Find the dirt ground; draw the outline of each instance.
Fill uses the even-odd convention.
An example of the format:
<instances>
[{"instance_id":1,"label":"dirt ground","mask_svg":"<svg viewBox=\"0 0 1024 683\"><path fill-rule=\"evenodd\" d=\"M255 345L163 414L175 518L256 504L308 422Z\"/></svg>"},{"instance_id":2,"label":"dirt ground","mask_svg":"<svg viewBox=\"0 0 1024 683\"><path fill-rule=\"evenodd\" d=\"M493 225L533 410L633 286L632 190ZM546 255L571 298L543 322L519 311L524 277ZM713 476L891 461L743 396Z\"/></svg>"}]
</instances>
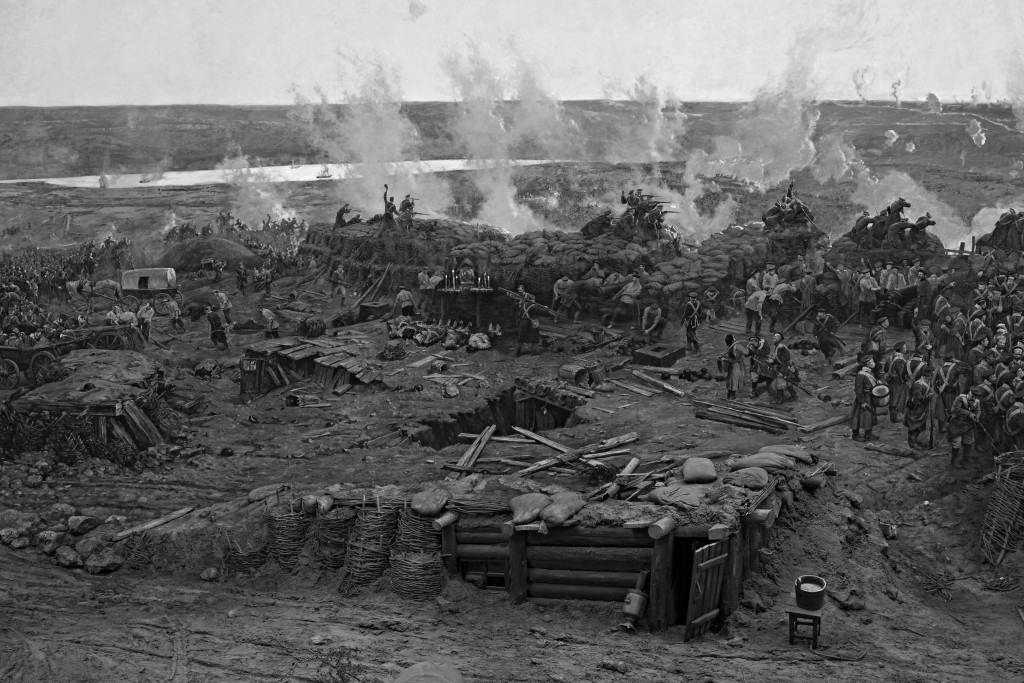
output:
<instances>
[{"instance_id":1,"label":"dirt ground","mask_svg":"<svg viewBox=\"0 0 1024 683\"><path fill-rule=\"evenodd\" d=\"M1008 592L986 590L986 582L998 577L1021 578L1022 553L1012 553L997 571L982 563L977 541L990 486L991 459L982 457L969 471L950 472L944 443L911 459L866 450L841 426L807 435L770 436L694 418L691 396L725 395L720 383L674 381L689 395L684 399L661 393L648 400L627 392L599 393L590 405L612 411L597 422L545 433L566 444L580 445L632 430L641 434L630 455L611 460L621 467L631 455L648 461L685 450L722 449L748 453L765 444L800 442L839 469L816 494L804 493L776 525L760 571L744 588L743 607L714 632L684 644L681 626L659 634L619 632L619 605L570 604L556 608L510 604L502 592L484 592L455 581L438 600L417 604L371 588L344 598L331 574L260 574L259 580L205 583L195 574L156 575L151 569L96 576L59 567L33 548L16 551L0 545L0 681L390 681L404 667L424 659L454 664L471 681L901 681L1018 681L1024 679L1020 587ZM439 451L413 443L392 449L360 449L358 442L428 419L463 419L518 376L552 377L570 355L550 352L515 359L508 338L491 351L449 354L468 371L489 377L491 390L466 389L457 399L443 399L423 368L391 373L430 351L417 349L405 360L385 364L385 382L333 398L331 408L287 408L280 391L240 406L232 369L248 336L234 335L232 353L211 351L204 320L170 340L160 319L154 336L168 347L145 352L168 366L170 382L207 393L211 402L187 429L190 446L206 446L205 452L186 459L167 458L138 473L96 462L51 475L39 488L24 485L27 464L0 462L0 509L41 510L58 501L89 515L121 514L140 522L188 505L205 506L234 499L261 485L288 481L298 490L328 483L372 484L407 483L443 478L442 464L456 461L467 445L453 445ZM822 575L829 583L819 650L788 645L785 607L793 579L804 572ZM837 407L802 394L793 412L805 424L849 411L850 382L830 381L819 353L796 358L809 382L843 400ZM724 330L702 329L707 351L679 365L713 369ZM206 382L191 377L190 368L202 357L217 358L226 368L221 378ZM924 571L954 577L948 600L926 590ZM543 452L529 445L491 444L488 455ZM903 429L883 419L882 443L904 445ZM366 323L360 329L377 349L384 341L383 323ZM255 299L235 297L235 319L246 319L254 310ZM333 423L338 434L306 443L304 435ZM885 541L878 532L878 522L897 525L897 538ZM860 534L850 519L860 517L875 530ZM571 484L563 475L538 475L538 479ZM606 365L625 359L605 351ZM233 458L218 455L224 446L235 450ZM673 325L668 343L682 341Z\"/></svg>"}]
</instances>

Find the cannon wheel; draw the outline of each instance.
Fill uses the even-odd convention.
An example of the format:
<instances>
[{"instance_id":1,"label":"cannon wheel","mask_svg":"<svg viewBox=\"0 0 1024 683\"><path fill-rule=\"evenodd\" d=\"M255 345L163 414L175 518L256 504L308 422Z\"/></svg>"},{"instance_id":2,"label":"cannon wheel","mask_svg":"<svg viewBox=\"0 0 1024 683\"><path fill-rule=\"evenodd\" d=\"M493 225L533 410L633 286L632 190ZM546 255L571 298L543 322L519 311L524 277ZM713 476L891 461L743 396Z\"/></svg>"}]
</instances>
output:
<instances>
[{"instance_id":1,"label":"cannon wheel","mask_svg":"<svg viewBox=\"0 0 1024 683\"><path fill-rule=\"evenodd\" d=\"M126 345L125 340L119 333L111 331L101 332L90 345L94 348L109 350L123 350Z\"/></svg>"},{"instance_id":2,"label":"cannon wheel","mask_svg":"<svg viewBox=\"0 0 1024 683\"><path fill-rule=\"evenodd\" d=\"M172 299L170 295L164 292L157 294L153 301L154 310L161 315L168 315L170 311L168 306Z\"/></svg>"},{"instance_id":3,"label":"cannon wheel","mask_svg":"<svg viewBox=\"0 0 1024 683\"><path fill-rule=\"evenodd\" d=\"M122 298L121 303L133 309L137 309L140 303L138 298L134 296L130 295Z\"/></svg>"},{"instance_id":4,"label":"cannon wheel","mask_svg":"<svg viewBox=\"0 0 1024 683\"><path fill-rule=\"evenodd\" d=\"M29 363L29 368L33 376L45 366L54 363L56 359L54 355L47 351L40 351L31 356Z\"/></svg>"},{"instance_id":5,"label":"cannon wheel","mask_svg":"<svg viewBox=\"0 0 1024 683\"><path fill-rule=\"evenodd\" d=\"M19 369L16 363L9 359L0 359L0 389L13 389L18 386L19 380Z\"/></svg>"}]
</instances>

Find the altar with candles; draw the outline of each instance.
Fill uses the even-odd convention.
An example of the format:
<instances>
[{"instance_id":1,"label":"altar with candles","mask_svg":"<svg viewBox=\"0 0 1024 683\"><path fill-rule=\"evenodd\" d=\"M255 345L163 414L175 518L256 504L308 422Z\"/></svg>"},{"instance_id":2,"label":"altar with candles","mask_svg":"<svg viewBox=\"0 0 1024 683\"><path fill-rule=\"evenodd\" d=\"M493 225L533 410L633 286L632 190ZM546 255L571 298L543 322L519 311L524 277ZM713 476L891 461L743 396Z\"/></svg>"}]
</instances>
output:
<instances>
[{"instance_id":1,"label":"altar with candles","mask_svg":"<svg viewBox=\"0 0 1024 683\"><path fill-rule=\"evenodd\" d=\"M458 268L446 268L443 281L436 287L435 291L440 301L440 320L447 320L451 312L455 299L460 296L471 296L474 300L475 324L477 330L482 329L482 299L494 294L489 272L478 273L476 268L468 259L464 259Z\"/></svg>"}]
</instances>

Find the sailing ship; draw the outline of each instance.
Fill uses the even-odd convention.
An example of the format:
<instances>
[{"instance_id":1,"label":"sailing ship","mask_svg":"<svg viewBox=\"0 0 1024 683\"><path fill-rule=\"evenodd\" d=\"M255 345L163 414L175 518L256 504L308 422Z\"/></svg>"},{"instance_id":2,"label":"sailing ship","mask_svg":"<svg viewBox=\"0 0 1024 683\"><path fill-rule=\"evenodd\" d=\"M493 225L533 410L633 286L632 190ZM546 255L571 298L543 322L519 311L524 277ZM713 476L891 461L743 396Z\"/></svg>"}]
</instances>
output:
<instances>
[{"instance_id":1,"label":"sailing ship","mask_svg":"<svg viewBox=\"0 0 1024 683\"><path fill-rule=\"evenodd\" d=\"M320 172L315 176L319 179L324 179L332 177L332 173L329 169L327 164L322 164Z\"/></svg>"},{"instance_id":2,"label":"sailing ship","mask_svg":"<svg viewBox=\"0 0 1024 683\"><path fill-rule=\"evenodd\" d=\"M151 182L152 178L152 175L148 173L143 173L139 179L139 183L147 183Z\"/></svg>"}]
</instances>

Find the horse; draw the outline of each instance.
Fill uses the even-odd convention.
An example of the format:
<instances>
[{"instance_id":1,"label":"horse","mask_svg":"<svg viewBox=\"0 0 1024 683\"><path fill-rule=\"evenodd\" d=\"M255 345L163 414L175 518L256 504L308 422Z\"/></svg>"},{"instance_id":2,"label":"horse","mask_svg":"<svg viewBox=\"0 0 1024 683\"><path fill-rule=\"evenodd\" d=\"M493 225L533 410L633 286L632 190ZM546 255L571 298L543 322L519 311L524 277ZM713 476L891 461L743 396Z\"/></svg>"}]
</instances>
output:
<instances>
[{"instance_id":1,"label":"horse","mask_svg":"<svg viewBox=\"0 0 1024 683\"><path fill-rule=\"evenodd\" d=\"M116 300L120 300L122 293L121 286L117 281L108 279L93 282L88 280L72 280L66 281L65 287L71 299L78 295L88 299L93 295L99 295Z\"/></svg>"},{"instance_id":2,"label":"horse","mask_svg":"<svg viewBox=\"0 0 1024 683\"><path fill-rule=\"evenodd\" d=\"M879 244L883 242L889 233L889 228L895 223L906 220L903 214L903 209L911 207L911 204L901 197L884 209L881 213L874 217L870 235L874 244Z\"/></svg>"},{"instance_id":3,"label":"horse","mask_svg":"<svg viewBox=\"0 0 1024 683\"><path fill-rule=\"evenodd\" d=\"M923 234L927 227L937 224L928 212L926 215L919 217L915 222L903 221L896 222L889 227L886 237L882 244L882 248L901 248L917 242L923 241Z\"/></svg>"}]
</instances>

